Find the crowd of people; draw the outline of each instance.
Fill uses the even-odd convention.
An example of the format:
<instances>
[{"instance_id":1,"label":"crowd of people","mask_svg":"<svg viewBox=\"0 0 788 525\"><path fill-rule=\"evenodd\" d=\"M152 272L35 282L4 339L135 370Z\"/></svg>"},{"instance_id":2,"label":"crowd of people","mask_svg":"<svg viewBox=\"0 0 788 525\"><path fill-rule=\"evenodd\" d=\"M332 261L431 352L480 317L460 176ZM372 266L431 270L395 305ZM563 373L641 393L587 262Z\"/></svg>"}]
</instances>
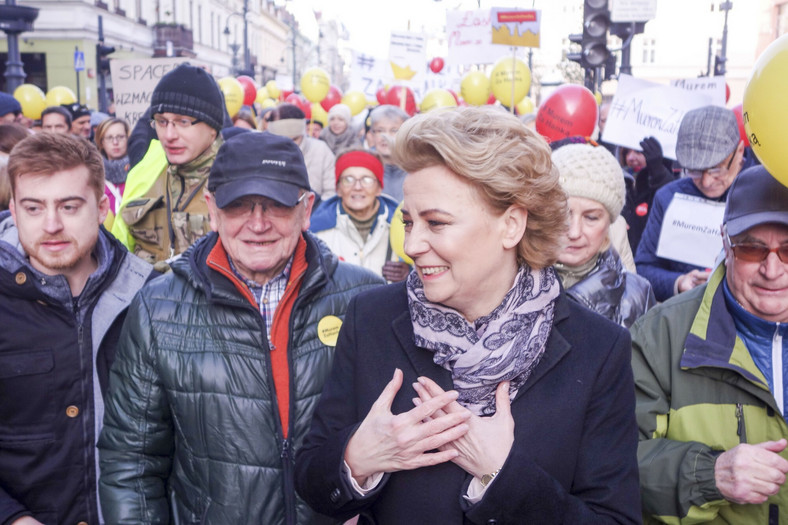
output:
<instances>
[{"instance_id":1,"label":"crowd of people","mask_svg":"<svg viewBox=\"0 0 788 525\"><path fill-rule=\"evenodd\" d=\"M315 129L298 106L284 103L263 113L247 107L230 117L216 81L204 69L183 63L165 75L151 94L149 110L135 126L77 103L46 108L38 121L25 123L15 99L0 93L0 316L5 329L0 334L0 525L190 523L346 523L780 523L788 518L788 428L785 344L788 316L788 189L761 166L741 136L732 110L709 105L686 112L678 129L674 163L654 136L637 137L638 148L599 143L592 137L568 137L548 143L527 121L495 106L451 108L411 117L398 106L379 105L357 120L343 103L329 109L326 126ZM719 232L696 231L685 224L693 214L719 217Z\"/></svg>"}]
</instances>

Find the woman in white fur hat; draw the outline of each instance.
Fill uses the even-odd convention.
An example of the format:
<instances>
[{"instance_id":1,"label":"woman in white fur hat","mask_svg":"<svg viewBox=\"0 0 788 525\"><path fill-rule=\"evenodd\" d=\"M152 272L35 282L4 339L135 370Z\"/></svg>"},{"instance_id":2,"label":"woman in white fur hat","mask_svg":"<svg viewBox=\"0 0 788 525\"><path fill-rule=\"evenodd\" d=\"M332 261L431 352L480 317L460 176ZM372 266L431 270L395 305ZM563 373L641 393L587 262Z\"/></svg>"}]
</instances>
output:
<instances>
[{"instance_id":1,"label":"woman in white fur hat","mask_svg":"<svg viewBox=\"0 0 788 525\"><path fill-rule=\"evenodd\" d=\"M563 249L555 266L564 287L570 297L598 313L627 328L656 303L651 286L647 280L625 270L618 254L611 245L609 237L610 226L620 214L625 201L625 188L623 174L618 162L605 148L584 144L572 144L561 147L552 153L553 163L559 171L561 184L568 196L570 219Z\"/></svg>"}]
</instances>

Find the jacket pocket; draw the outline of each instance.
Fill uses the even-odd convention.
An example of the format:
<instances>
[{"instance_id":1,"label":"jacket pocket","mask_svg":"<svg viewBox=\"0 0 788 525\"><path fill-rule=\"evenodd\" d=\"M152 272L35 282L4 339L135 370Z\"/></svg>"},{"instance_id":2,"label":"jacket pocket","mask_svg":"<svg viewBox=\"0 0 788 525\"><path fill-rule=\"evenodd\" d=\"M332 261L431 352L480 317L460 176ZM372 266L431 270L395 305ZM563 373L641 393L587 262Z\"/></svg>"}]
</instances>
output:
<instances>
[{"instance_id":1,"label":"jacket pocket","mask_svg":"<svg viewBox=\"0 0 788 525\"><path fill-rule=\"evenodd\" d=\"M23 442L52 439L56 397L54 393L54 372L55 364L53 350L40 350L0 354L0 440L6 445L13 442Z\"/></svg>"}]
</instances>

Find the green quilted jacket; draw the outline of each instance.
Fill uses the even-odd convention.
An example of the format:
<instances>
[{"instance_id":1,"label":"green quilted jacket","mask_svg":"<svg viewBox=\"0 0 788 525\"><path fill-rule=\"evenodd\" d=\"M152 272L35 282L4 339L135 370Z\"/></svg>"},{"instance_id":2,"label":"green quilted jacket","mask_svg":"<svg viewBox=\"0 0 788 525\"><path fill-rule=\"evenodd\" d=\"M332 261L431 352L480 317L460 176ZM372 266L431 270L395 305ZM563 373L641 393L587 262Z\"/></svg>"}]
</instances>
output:
<instances>
[{"instance_id":1,"label":"green quilted jacket","mask_svg":"<svg viewBox=\"0 0 788 525\"><path fill-rule=\"evenodd\" d=\"M788 523L788 483L763 505L737 505L723 499L714 482L714 462L719 454L741 443L756 443L788 437L788 428L768 387L767 381L755 364L743 342L737 335L733 320L726 307L722 284L725 274L724 266L720 265L704 286L681 294L652 309L632 326L633 364L636 392L636 410L640 436L638 456L645 523L693 524L698 523L757 525Z\"/></svg>"}]
</instances>

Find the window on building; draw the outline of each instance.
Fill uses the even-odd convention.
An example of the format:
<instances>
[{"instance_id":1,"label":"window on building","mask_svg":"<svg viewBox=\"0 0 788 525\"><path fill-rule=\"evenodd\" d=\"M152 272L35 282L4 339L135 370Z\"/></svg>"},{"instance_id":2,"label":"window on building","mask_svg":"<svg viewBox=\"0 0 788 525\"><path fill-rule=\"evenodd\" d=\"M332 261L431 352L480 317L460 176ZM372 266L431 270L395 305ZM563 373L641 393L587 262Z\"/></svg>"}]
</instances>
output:
<instances>
[{"instance_id":1,"label":"window on building","mask_svg":"<svg viewBox=\"0 0 788 525\"><path fill-rule=\"evenodd\" d=\"M643 38L642 43L642 51L643 49L642 62L645 64L655 63L655 38Z\"/></svg>"}]
</instances>

